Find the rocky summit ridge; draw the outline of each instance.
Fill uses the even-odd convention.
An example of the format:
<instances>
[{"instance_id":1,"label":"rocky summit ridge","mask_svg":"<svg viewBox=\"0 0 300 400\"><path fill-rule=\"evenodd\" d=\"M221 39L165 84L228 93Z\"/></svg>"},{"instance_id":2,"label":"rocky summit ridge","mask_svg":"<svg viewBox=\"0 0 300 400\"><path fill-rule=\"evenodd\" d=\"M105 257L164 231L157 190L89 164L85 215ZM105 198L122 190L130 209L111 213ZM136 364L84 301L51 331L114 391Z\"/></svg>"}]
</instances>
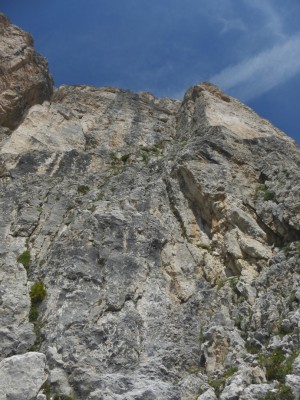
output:
<instances>
[{"instance_id":1,"label":"rocky summit ridge","mask_svg":"<svg viewBox=\"0 0 300 400\"><path fill-rule=\"evenodd\" d=\"M249 400L300 399L300 309L300 151L295 142L247 107L209 83L194 86L186 92L183 101L157 98L149 93L137 93L109 87L64 86L54 89L45 59L34 51L32 37L10 23L4 15L0 15L0 301L0 400L217 400Z\"/></svg>"}]
</instances>

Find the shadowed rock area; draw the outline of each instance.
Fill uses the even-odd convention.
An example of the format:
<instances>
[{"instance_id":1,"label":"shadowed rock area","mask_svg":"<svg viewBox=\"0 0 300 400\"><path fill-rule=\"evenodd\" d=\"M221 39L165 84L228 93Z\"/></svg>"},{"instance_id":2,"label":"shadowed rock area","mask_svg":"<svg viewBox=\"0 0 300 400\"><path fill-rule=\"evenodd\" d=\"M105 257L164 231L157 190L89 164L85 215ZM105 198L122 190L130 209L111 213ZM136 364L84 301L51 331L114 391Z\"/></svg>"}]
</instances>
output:
<instances>
[{"instance_id":1,"label":"shadowed rock area","mask_svg":"<svg viewBox=\"0 0 300 400\"><path fill-rule=\"evenodd\" d=\"M0 150L0 219L0 399L31 400L123 400L247 400L298 399L300 394L299 310L300 294L300 151L294 141L251 110L210 83L196 85L187 91L183 101L157 98L149 93L135 93L111 87L61 86L50 96L51 79L43 59L38 57L32 64L43 70L43 86L30 81L27 69L14 77L15 82L26 82L39 100L28 104L25 93L20 94L26 104L21 121L0 98L3 137ZM28 36L1 17L6 34L0 38L0 52L6 44ZM0 74L0 86L6 82Z\"/></svg>"}]
</instances>

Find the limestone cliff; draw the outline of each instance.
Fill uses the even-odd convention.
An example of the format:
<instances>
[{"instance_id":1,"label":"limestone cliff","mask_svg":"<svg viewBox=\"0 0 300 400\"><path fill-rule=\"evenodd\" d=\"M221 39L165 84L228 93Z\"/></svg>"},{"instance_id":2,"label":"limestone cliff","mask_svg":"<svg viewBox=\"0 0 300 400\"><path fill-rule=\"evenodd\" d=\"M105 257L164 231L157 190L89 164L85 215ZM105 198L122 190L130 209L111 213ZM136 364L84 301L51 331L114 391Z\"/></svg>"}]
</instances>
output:
<instances>
[{"instance_id":1,"label":"limestone cliff","mask_svg":"<svg viewBox=\"0 0 300 400\"><path fill-rule=\"evenodd\" d=\"M38 103L42 103L45 99L50 99L52 92L52 80L48 70L47 61L34 50L33 45L33 40L30 34L23 31L11 23L4 15L0 13L0 125L6 127L14 129L18 125L25 111L31 106ZM0 135L3 134L1 129Z\"/></svg>"},{"instance_id":2,"label":"limestone cliff","mask_svg":"<svg viewBox=\"0 0 300 400\"><path fill-rule=\"evenodd\" d=\"M205 400L298 399L300 392L299 313L300 291L300 150L293 141L247 107L207 82L190 88L182 101L156 98L149 93L135 93L110 87L62 86L43 98L46 88L29 79L25 71L13 76L15 86L19 80L28 84L26 92L34 90L36 102L21 117L11 118L12 112L0 96L2 125L10 127L1 143L0 155L1 201L0 249L1 257L0 282L0 399L155 400ZM31 62L43 71L43 80L49 90L51 81L42 58ZM15 38L7 33L0 40L0 49ZM11 25L1 16L4 28ZM20 38L27 36L15 27Z\"/></svg>"}]
</instances>

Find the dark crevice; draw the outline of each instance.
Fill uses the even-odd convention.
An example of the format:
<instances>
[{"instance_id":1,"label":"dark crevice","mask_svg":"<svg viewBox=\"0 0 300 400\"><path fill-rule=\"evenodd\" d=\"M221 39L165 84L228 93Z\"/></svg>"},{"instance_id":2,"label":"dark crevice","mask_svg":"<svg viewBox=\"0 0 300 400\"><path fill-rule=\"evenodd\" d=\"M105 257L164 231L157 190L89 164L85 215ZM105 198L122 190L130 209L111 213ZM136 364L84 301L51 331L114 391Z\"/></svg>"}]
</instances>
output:
<instances>
[{"instance_id":1,"label":"dark crevice","mask_svg":"<svg viewBox=\"0 0 300 400\"><path fill-rule=\"evenodd\" d=\"M267 175L262 172L261 172L259 176L258 182L260 183L258 184L265 184L265 183L268 179Z\"/></svg>"},{"instance_id":2,"label":"dark crevice","mask_svg":"<svg viewBox=\"0 0 300 400\"><path fill-rule=\"evenodd\" d=\"M290 226L289 224L282 221L276 221L283 229L285 233L284 235L279 234L278 232L274 232L258 215L256 209L249 204L245 204L249 209L254 212L256 216L256 220L261 229L267 234L267 241L268 245L274 245L278 247L282 247L286 245L291 242L300 241L300 231Z\"/></svg>"},{"instance_id":3,"label":"dark crevice","mask_svg":"<svg viewBox=\"0 0 300 400\"><path fill-rule=\"evenodd\" d=\"M199 227L200 231L203 232L211 239L211 226L202 216L200 212L199 208L196 203L191 201L192 200L187 199L189 203L190 208L192 211Z\"/></svg>"},{"instance_id":4,"label":"dark crevice","mask_svg":"<svg viewBox=\"0 0 300 400\"><path fill-rule=\"evenodd\" d=\"M200 193L197 187L195 182L193 182L194 188L189 188L187 183L182 174L179 173L177 177L178 177L179 185L182 192L187 200L188 200L189 206L193 213L198 224L200 231L204 232L211 240L212 235L211 230L211 219L212 213L210 205L210 200L205 198L205 196ZM196 198L195 193L197 193L199 198ZM203 211L205 207L206 211Z\"/></svg>"},{"instance_id":5,"label":"dark crevice","mask_svg":"<svg viewBox=\"0 0 300 400\"><path fill-rule=\"evenodd\" d=\"M280 246L278 245L282 244L282 241L283 240L282 236L272 230L259 216L256 211L256 209L249 204L245 204L246 206L250 211L250 216L253 211L256 217L256 221L260 228L266 233L267 237L267 244L271 246L272 245Z\"/></svg>"},{"instance_id":6,"label":"dark crevice","mask_svg":"<svg viewBox=\"0 0 300 400\"><path fill-rule=\"evenodd\" d=\"M204 143L208 145L209 145L210 148L215 151L229 160L231 160L233 158L233 154L226 150L224 149L226 148L222 147L216 143L215 142L207 141L205 139Z\"/></svg>"},{"instance_id":7,"label":"dark crevice","mask_svg":"<svg viewBox=\"0 0 300 400\"><path fill-rule=\"evenodd\" d=\"M188 237L185 226L179 211L178 210L175 205L175 198L173 193L171 184L169 180L165 178L163 180L165 184L169 202L170 206L170 208L172 212L179 224L182 234L182 236L188 240L189 240Z\"/></svg>"}]
</instances>

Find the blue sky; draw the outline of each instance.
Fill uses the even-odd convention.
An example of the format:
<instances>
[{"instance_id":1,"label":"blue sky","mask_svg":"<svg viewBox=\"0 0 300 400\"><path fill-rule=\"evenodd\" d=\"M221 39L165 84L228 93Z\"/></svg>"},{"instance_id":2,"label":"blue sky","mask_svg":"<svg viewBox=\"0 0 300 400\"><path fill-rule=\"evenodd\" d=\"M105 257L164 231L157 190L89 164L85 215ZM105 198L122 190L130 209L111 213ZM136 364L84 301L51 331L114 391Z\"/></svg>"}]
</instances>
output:
<instances>
[{"instance_id":1,"label":"blue sky","mask_svg":"<svg viewBox=\"0 0 300 400\"><path fill-rule=\"evenodd\" d=\"M106 0L0 0L0 10L10 17L13 22L33 34L37 50L48 58L56 86L63 84L90 84L96 86L115 86L136 91L150 91L156 95L181 98L189 86L208 80L215 83L228 93L240 99L295 139L300 143L300 0Z\"/></svg>"}]
</instances>

